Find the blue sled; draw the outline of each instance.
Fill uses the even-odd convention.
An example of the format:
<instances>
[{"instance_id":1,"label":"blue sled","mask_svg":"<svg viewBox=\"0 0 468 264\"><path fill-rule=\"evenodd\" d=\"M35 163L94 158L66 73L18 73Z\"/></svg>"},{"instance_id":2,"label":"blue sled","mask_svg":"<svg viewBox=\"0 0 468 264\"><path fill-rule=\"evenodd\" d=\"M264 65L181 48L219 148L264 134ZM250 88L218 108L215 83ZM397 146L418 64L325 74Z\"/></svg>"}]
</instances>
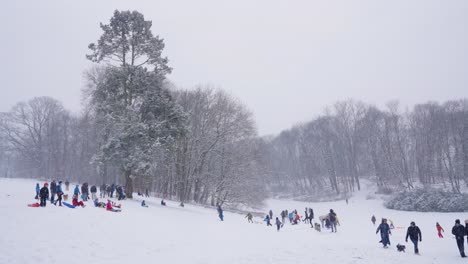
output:
<instances>
[{"instance_id":1,"label":"blue sled","mask_svg":"<svg viewBox=\"0 0 468 264\"><path fill-rule=\"evenodd\" d=\"M75 208L75 206L73 206L73 205L66 202L62 202L62 204L70 208Z\"/></svg>"}]
</instances>

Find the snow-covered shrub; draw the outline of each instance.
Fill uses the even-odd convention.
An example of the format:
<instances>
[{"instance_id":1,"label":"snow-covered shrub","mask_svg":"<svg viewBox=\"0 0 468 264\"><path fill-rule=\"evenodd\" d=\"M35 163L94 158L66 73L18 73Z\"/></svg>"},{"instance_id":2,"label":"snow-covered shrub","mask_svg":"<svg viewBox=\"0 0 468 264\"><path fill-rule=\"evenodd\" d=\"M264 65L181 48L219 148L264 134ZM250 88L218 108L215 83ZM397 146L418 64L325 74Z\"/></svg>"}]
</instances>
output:
<instances>
[{"instance_id":1,"label":"snow-covered shrub","mask_svg":"<svg viewBox=\"0 0 468 264\"><path fill-rule=\"evenodd\" d=\"M400 192L393 196L390 200L385 203L385 206L390 209L408 211L431 212L468 212L468 194L458 194L444 191L432 188L427 188L425 189L414 189L410 191L406 191Z\"/></svg>"}]
</instances>

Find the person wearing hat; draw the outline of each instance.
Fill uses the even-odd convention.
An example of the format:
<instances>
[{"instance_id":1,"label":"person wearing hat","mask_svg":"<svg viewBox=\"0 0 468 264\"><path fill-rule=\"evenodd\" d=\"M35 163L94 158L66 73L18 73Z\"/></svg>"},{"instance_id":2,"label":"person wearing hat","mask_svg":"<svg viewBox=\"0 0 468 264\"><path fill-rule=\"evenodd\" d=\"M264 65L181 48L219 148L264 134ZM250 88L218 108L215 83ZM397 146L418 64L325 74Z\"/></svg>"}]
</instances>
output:
<instances>
[{"instance_id":1,"label":"person wearing hat","mask_svg":"<svg viewBox=\"0 0 468 264\"><path fill-rule=\"evenodd\" d=\"M42 188L40 190L40 205L41 207L45 207L46 205L46 200L49 196L48 183L46 182Z\"/></svg>"},{"instance_id":2,"label":"person wearing hat","mask_svg":"<svg viewBox=\"0 0 468 264\"><path fill-rule=\"evenodd\" d=\"M466 230L464 226L460 224L460 220L456 218L455 225L452 229L452 234L455 236L457 244L461 257L464 258L466 257L464 250L464 237L466 234Z\"/></svg>"},{"instance_id":3,"label":"person wearing hat","mask_svg":"<svg viewBox=\"0 0 468 264\"><path fill-rule=\"evenodd\" d=\"M407 230L406 238L406 242L408 242L408 238L409 236L414 245L414 250L415 254L419 254L418 244L418 240L420 242L422 241L422 237L421 232L418 226L417 227L415 223L413 220L410 224L410 225Z\"/></svg>"}]
</instances>

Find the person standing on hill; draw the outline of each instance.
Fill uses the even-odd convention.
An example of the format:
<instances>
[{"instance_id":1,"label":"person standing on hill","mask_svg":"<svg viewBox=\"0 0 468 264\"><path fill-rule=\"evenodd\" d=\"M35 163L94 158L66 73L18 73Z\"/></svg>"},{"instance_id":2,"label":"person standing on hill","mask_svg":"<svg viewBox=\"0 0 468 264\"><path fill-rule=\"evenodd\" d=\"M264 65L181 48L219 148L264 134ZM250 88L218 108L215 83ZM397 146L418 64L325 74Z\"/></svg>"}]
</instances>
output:
<instances>
[{"instance_id":1,"label":"person standing on hill","mask_svg":"<svg viewBox=\"0 0 468 264\"><path fill-rule=\"evenodd\" d=\"M76 185L74 189L74 195L78 195L77 196L80 194L79 185Z\"/></svg>"},{"instance_id":2,"label":"person standing on hill","mask_svg":"<svg viewBox=\"0 0 468 264\"><path fill-rule=\"evenodd\" d=\"M92 185L90 189L91 193L91 198L93 202L97 197L96 194L97 193L97 189L95 185Z\"/></svg>"},{"instance_id":3,"label":"person standing on hill","mask_svg":"<svg viewBox=\"0 0 468 264\"><path fill-rule=\"evenodd\" d=\"M333 209L330 209L330 214L329 212L328 218L330 222L331 226L331 231L336 233L337 231L337 216L335 212L334 213Z\"/></svg>"},{"instance_id":4,"label":"person standing on hill","mask_svg":"<svg viewBox=\"0 0 468 264\"><path fill-rule=\"evenodd\" d=\"M271 221L269 220L271 220L268 214L267 214L264 220L266 222L267 226L272 226Z\"/></svg>"},{"instance_id":5,"label":"person standing on hill","mask_svg":"<svg viewBox=\"0 0 468 264\"><path fill-rule=\"evenodd\" d=\"M436 224L436 230L437 228L439 238L443 238L443 236L442 232L444 232L444 230L437 221Z\"/></svg>"},{"instance_id":6,"label":"person standing on hill","mask_svg":"<svg viewBox=\"0 0 468 264\"><path fill-rule=\"evenodd\" d=\"M408 238L409 236L414 245L414 250L415 254L419 254L418 244L418 240L420 243L422 240L422 235L420 230L418 226L417 227L415 223L413 220L410 224L410 227L408 227L406 237L405 239L407 243L408 242Z\"/></svg>"},{"instance_id":7,"label":"person standing on hill","mask_svg":"<svg viewBox=\"0 0 468 264\"><path fill-rule=\"evenodd\" d=\"M40 190L40 206L42 207L46 207L46 201L49 196L48 183L46 182L42 188Z\"/></svg>"},{"instance_id":8,"label":"person standing on hill","mask_svg":"<svg viewBox=\"0 0 468 264\"><path fill-rule=\"evenodd\" d=\"M246 219L247 218L249 223L253 223L253 216L250 212L246 215Z\"/></svg>"},{"instance_id":9,"label":"person standing on hill","mask_svg":"<svg viewBox=\"0 0 468 264\"><path fill-rule=\"evenodd\" d=\"M309 219L311 226L312 228L313 226L314 212L312 208L309 208Z\"/></svg>"},{"instance_id":10,"label":"person standing on hill","mask_svg":"<svg viewBox=\"0 0 468 264\"><path fill-rule=\"evenodd\" d=\"M466 230L464 226L460 224L460 220L456 218L455 225L452 229L452 234L455 236L457 244L461 257L464 258L466 257L464 250L464 237L466 234Z\"/></svg>"},{"instance_id":11,"label":"person standing on hill","mask_svg":"<svg viewBox=\"0 0 468 264\"><path fill-rule=\"evenodd\" d=\"M380 241L383 245L384 248L387 248L390 243L389 236L391 233L390 227L388 224L386 219L384 218L383 218L381 223L378 227L376 233L377 235L380 231L381 237L381 241Z\"/></svg>"},{"instance_id":12,"label":"person standing on hill","mask_svg":"<svg viewBox=\"0 0 468 264\"><path fill-rule=\"evenodd\" d=\"M36 194L35 198L36 200L39 199L40 189L41 189L39 183L37 183L36 186Z\"/></svg>"},{"instance_id":13,"label":"person standing on hill","mask_svg":"<svg viewBox=\"0 0 468 264\"><path fill-rule=\"evenodd\" d=\"M58 201L60 207L61 205L62 207L62 197L63 193L62 186L61 187L62 182L60 181L59 181L57 186L56 187L57 195L57 199L54 204L55 205L56 205Z\"/></svg>"},{"instance_id":14,"label":"person standing on hill","mask_svg":"<svg viewBox=\"0 0 468 264\"><path fill-rule=\"evenodd\" d=\"M270 219L272 219L273 215L273 211L271 209L269 212Z\"/></svg>"},{"instance_id":15,"label":"person standing on hill","mask_svg":"<svg viewBox=\"0 0 468 264\"><path fill-rule=\"evenodd\" d=\"M374 214L371 219L371 221L375 227L376 219L375 215Z\"/></svg>"},{"instance_id":16,"label":"person standing on hill","mask_svg":"<svg viewBox=\"0 0 468 264\"><path fill-rule=\"evenodd\" d=\"M221 205L218 205L217 209L218 215L221 221L224 221L223 208L222 210Z\"/></svg>"},{"instance_id":17,"label":"person standing on hill","mask_svg":"<svg viewBox=\"0 0 468 264\"><path fill-rule=\"evenodd\" d=\"M57 181L53 180L50 185L50 189L51 197L50 202L53 203L54 203L55 199L56 189L56 182Z\"/></svg>"}]
</instances>

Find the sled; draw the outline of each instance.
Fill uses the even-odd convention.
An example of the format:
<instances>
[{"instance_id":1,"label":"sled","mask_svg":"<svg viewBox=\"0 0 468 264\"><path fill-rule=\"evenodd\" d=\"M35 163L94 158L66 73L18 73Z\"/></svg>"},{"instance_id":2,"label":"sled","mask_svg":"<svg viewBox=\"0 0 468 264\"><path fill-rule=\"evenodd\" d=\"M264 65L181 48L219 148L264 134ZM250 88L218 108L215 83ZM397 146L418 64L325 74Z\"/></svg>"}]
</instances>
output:
<instances>
[{"instance_id":1,"label":"sled","mask_svg":"<svg viewBox=\"0 0 468 264\"><path fill-rule=\"evenodd\" d=\"M40 207L40 204L39 203L36 203L32 204L28 204L28 207Z\"/></svg>"},{"instance_id":2,"label":"sled","mask_svg":"<svg viewBox=\"0 0 468 264\"><path fill-rule=\"evenodd\" d=\"M74 208L77 207L73 205L66 202L62 202L62 204L69 208Z\"/></svg>"}]
</instances>

